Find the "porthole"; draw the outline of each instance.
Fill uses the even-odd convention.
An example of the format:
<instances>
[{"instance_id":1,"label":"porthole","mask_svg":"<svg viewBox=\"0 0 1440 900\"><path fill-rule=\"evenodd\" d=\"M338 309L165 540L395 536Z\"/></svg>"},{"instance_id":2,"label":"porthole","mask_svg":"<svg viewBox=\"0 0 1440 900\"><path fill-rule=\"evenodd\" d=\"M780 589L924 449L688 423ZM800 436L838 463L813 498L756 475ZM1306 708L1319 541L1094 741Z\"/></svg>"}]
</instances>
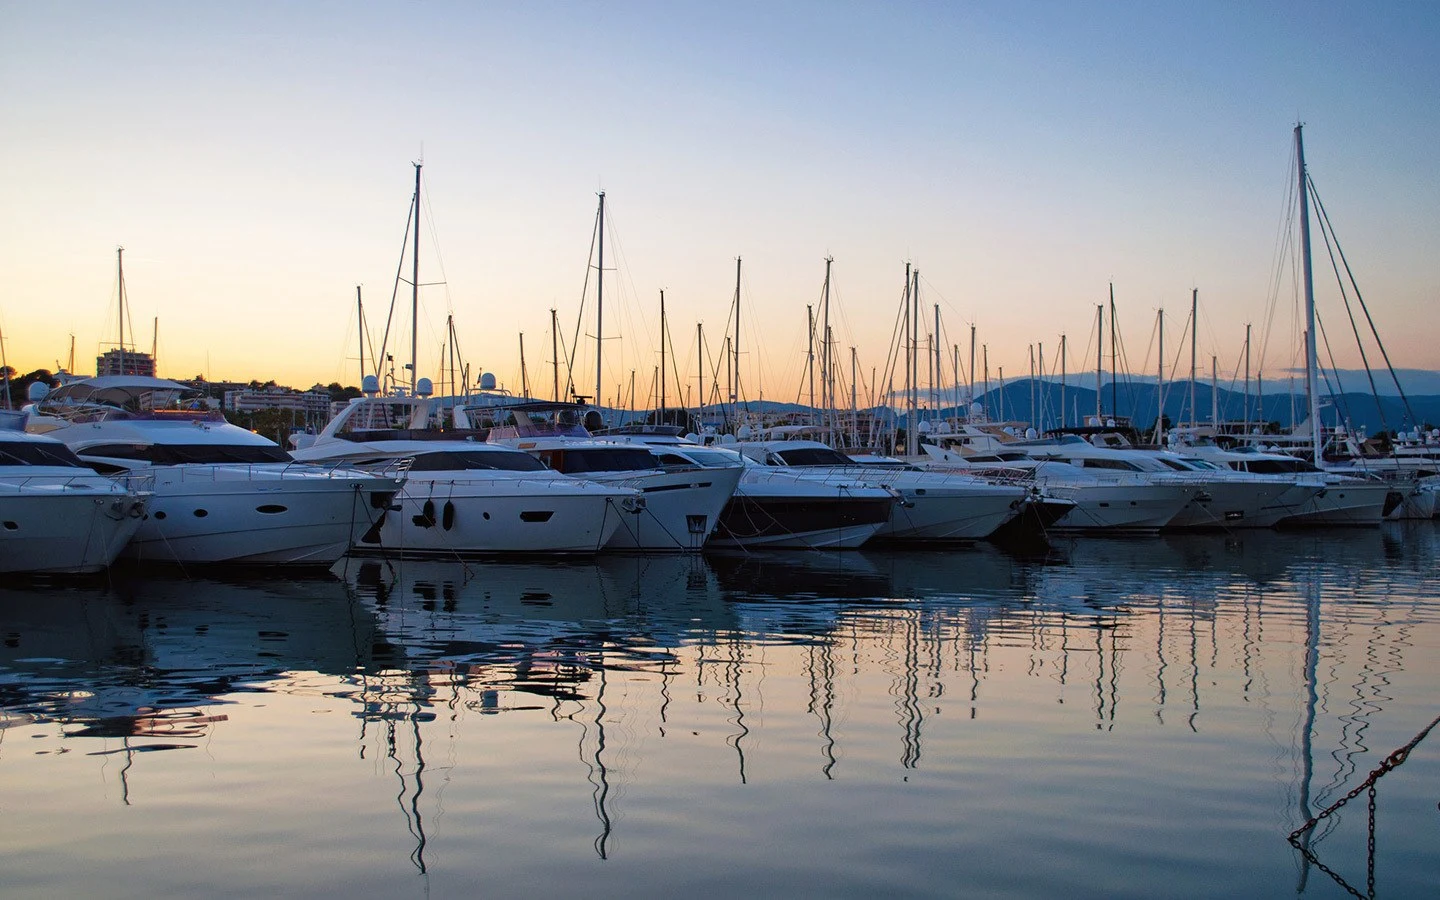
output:
<instances>
[{"instance_id":1,"label":"porthole","mask_svg":"<svg viewBox=\"0 0 1440 900\"><path fill-rule=\"evenodd\" d=\"M256 511L263 514L275 514L282 513L287 511L287 506L272 504L267 504L256 507Z\"/></svg>"},{"instance_id":2,"label":"porthole","mask_svg":"<svg viewBox=\"0 0 1440 900\"><path fill-rule=\"evenodd\" d=\"M167 514L163 511L157 511L153 513L153 517L157 520L161 520L165 519Z\"/></svg>"},{"instance_id":3,"label":"porthole","mask_svg":"<svg viewBox=\"0 0 1440 900\"><path fill-rule=\"evenodd\" d=\"M208 511L202 508L194 510L194 516L198 518L203 518L208 515Z\"/></svg>"},{"instance_id":4,"label":"porthole","mask_svg":"<svg viewBox=\"0 0 1440 900\"><path fill-rule=\"evenodd\" d=\"M9 531L13 531L18 530L19 526L16 522L6 520L3 524L5 530Z\"/></svg>"}]
</instances>

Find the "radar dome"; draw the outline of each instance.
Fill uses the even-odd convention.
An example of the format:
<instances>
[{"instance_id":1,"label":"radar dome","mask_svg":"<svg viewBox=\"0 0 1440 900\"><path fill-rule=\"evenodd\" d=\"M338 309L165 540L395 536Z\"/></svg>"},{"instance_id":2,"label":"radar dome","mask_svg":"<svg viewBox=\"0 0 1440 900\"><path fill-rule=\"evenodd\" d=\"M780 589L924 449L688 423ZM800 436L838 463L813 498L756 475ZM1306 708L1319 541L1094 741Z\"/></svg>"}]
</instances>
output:
<instances>
[{"instance_id":1,"label":"radar dome","mask_svg":"<svg viewBox=\"0 0 1440 900\"><path fill-rule=\"evenodd\" d=\"M378 377L374 375L365 375L362 380L362 384L361 388L362 392L368 396L373 396L379 393L380 389Z\"/></svg>"},{"instance_id":2,"label":"radar dome","mask_svg":"<svg viewBox=\"0 0 1440 900\"><path fill-rule=\"evenodd\" d=\"M36 403L43 401L49 392L49 386L39 381L32 383L27 390L27 396L30 401Z\"/></svg>"},{"instance_id":3,"label":"radar dome","mask_svg":"<svg viewBox=\"0 0 1440 900\"><path fill-rule=\"evenodd\" d=\"M754 434L749 424L742 424L737 430L735 434L736 439L741 440L749 440Z\"/></svg>"},{"instance_id":4,"label":"radar dome","mask_svg":"<svg viewBox=\"0 0 1440 900\"><path fill-rule=\"evenodd\" d=\"M983 414L984 408L979 402L972 402L969 408L971 416L978 418Z\"/></svg>"},{"instance_id":5,"label":"radar dome","mask_svg":"<svg viewBox=\"0 0 1440 900\"><path fill-rule=\"evenodd\" d=\"M1035 428L1031 427L1027 427L1025 431L1025 438L1028 440L1034 440L1037 436L1037 432Z\"/></svg>"},{"instance_id":6,"label":"radar dome","mask_svg":"<svg viewBox=\"0 0 1440 900\"><path fill-rule=\"evenodd\" d=\"M427 397L433 395L433 384L430 378L419 378L416 384L415 395L423 397Z\"/></svg>"},{"instance_id":7,"label":"radar dome","mask_svg":"<svg viewBox=\"0 0 1440 900\"><path fill-rule=\"evenodd\" d=\"M931 423L922 419L917 426L917 432L920 434L928 434L931 430Z\"/></svg>"},{"instance_id":8,"label":"radar dome","mask_svg":"<svg viewBox=\"0 0 1440 900\"><path fill-rule=\"evenodd\" d=\"M480 376L480 390L492 391L496 389L497 383L494 373L486 372Z\"/></svg>"}]
</instances>

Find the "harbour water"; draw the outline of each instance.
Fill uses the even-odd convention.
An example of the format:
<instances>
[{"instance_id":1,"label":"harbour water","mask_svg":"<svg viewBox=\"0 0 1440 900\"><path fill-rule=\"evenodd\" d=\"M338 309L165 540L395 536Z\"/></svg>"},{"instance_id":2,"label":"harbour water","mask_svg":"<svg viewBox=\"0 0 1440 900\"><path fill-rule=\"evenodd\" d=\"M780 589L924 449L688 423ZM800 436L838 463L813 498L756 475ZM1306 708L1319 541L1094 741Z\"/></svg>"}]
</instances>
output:
<instances>
[{"instance_id":1,"label":"harbour water","mask_svg":"<svg viewBox=\"0 0 1440 900\"><path fill-rule=\"evenodd\" d=\"M1440 715L1440 529L1427 522L1379 529L1075 540L1029 556L984 545L947 551L636 557L541 563L341 561L330 574L304 579L119 570L92 582L10 582L0 589L0 889L8 897L454 897L458 896L1195 897L1433 897L1440 889L1440 733L1425 739L1354 799L1290 842L1290 834L1349 793Z\"/></svg>"}]
</instances>

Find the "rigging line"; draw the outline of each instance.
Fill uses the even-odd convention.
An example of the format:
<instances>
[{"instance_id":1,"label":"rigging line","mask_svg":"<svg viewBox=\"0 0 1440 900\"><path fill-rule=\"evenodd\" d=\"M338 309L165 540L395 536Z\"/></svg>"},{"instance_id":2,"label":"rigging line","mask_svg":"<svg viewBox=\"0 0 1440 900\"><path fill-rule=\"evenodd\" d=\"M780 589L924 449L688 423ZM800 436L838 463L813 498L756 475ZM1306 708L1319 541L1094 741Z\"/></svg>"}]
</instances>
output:
<instances>
[{"instance_id":1,"label":"rigging line","mask_svg":"<svg viewBox=\"0 0 1440 900\"><path fill-rule=\"evenodd\" d=\"M410 229L415 219L415 201L412 197L407 214L406 226L402 238L402 245L392 289L392 294L379 356L372 356L376 361L377 371L382 371L382 363L387 354L389 337L391 331L399 287L403 280L403 273L406 251L411 235Z\"/></svg>"},{"instance_id":2,"label":"rigging line","mask_svg":"<svg viewBox=\"0 0 1440 900\"><path fill-rule=\"evenodd\" d=\"M1360 292L1337 236L1335 240L1336 248L1357 299L1360 303L1369 325L1403 402L1408 416L1414 425L1422 424L1415 416L1395 370L1389 359L1388 354L1379 336L1378 331ZM1326 228L1334 235L1328 215L1312 182L1311 192Z\"/></svg>"},{"instance_id":3,"label":"rigging line","mask_svg":"<svg viewBox=\"0 0 1440 900\"><path fill-rule=\"evenodd\" d=\"M573 340L567 353L565 362L571 399L577 396L573 375L573 366L579 345L582 321L585 313L585 304L591 272L594 267L596 243L600 225L600 211L597 205L592 232L591 244L587 256L580 303L577 315ZM597 406L601 404L601 397L594 397L594 401Z\"/></svg>"},{"instance_id":4,"label":"rigging line","mask_svg":"<svg viewBox=\"0 0 1440 900\"><path fill-rule=\"evenodd\" d=\"M1353 418L1349 406L1342 401L1343 394L1337 394L1336 387L1331 385L1330 378L1317 360L1316 365L1326 391L1336 409L1342 412L1347 422ZM1338 368L1334 360L1332 348L1318 310L1315 319L1318 331L1326 350L1326 354L1330 361L1330 370L1336 373L1335 378L1338 385ZM1320 428L1322 423L1314 422L1311 428ZM1315 461L1317 466L1320 461Z\"/></svg>"},{"instance_id":5,"label":"rigging line","mask_svg":"<svg viewBox=\"0 0 1440 900\"><path fill-rule=\"evenodd\" d=\"M1328 227L1328 220L1322 215L1320 219L1320 233L1325 245L1339 288L1350 325L1357 344L1357 348L1371 388L1371 392L1384 430L1388 431L1389 427L1383 406L1353 312L1348 294L1336 258L1335 247L1332 242L1333 234ZM1307 181L1313 199L1319 204L1313 184ZM1339 383L1339 373L1337 369L1336 379Z\"/></svg>"}]
</instances>

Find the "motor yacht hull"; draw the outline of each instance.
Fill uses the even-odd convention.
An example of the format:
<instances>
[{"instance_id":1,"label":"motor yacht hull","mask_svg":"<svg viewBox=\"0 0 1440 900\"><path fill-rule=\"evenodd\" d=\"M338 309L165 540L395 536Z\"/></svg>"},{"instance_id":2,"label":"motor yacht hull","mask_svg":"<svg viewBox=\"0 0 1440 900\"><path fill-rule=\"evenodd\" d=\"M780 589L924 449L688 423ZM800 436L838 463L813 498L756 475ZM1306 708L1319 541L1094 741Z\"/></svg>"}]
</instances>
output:
<instances>
[{"instance_id":1,"label":"motor yacht hull","mask_svg":"<svg viewBox=\"0 0 1440 900\"><path fill-rule=\"evenodd\" d=\"M1299 512L1305 502L1319 490L1318 486L1311 487L1283 481L1234 480L1223 479L1205 482L1199 492L1165 527L1172 529L1225 529L1274 527L1281 519Z\"/></svg>"},{"instance_id":2,"label":"motor yacht hull","mask_svg":"<svg viewBox=\"0 0 1440 900\"><path fill-rule=\"evenodd\" d=\"M884 542L975 541L986 539L1014 515L1026 495L1023 488L993 485L974 485L956 488L894 484L888 485L901 493L903 499L895 506L888 523L877 532L875 540Z\"/></svg>"},{"instance_id":3,"label":"motor yacht hull","mask_svg":"<svg viewBox=\"0 0 1440 900\"><path fill-rule=\"evenodd\" d=\"M592 554L602 549L624 522L640 513L636 492L563 477L544 479L479 479L458 474L452 477L417 478L413 474L381 520L363 535L357 545L359 551L420 557L450 557L470 555L547 554Z\"/></svg>"},{"instance_id":4,"label":"motor yacht hull","mask_svg":"<svg viewBox=\"0 0 1440 900\"><path fill-rule=\"evenodd\" d=\"M1134 533L1153 533L1166 526L1192 500L1193 490L1176 486L1152 484L1143 485L1071 484L1045 481L1046 492L1060 498L1075 501L1075 507L1055 524L1055 530L1070 532Z\"/></svg>"},{"instance_id":5,"label":"motor yacht hull","mask_svg":"<svg viewBox=\"0 0 1440 900\"><path fill-rule=\"evenodd\" d=\"M832 497L770 496L755 492L742 484L722 512L715 531L707 546L720 549L749 548L798 549L855 549L868 541L889 521L895 497L850 497L839 491Z\"/></svg>"},{"instance_id":6,"label":"motor yacht hull","mask_svg":"<svg viewBox=\"0 0 1440 900\"><path fill-rule=\"evenodd\" d=\"M1281 527L1364 527L1378 525L1386 515L1403 501L1401 494L1391 485L1381 482L1354 481L1329 484L1305 504L1297 514L1284 518L1280 523Z\"/></svg>"},{"instance_id":7,"label":"motor yacht hull","mask_svg":"<svg viewBox=\"0 0 1440 900\"><path fill-rule=\"evenodd\" d=\"M677 471L641 471L591 472L584 475L584 479L639 491L645 503L637 514L625 517L606 545L608 549L644 551L692 551L701 549L717 525L722 512L736 490L742 471L740 466L725 468L700 468Z\"/></svg>"},{"instance_id":8,"label":"motor yacht hull","mask_svg":"<svg viewBox=\"0 0 1440 900\"><path fill-rule=\"evenodd\" d=\"M378 520L400 486L398 478L332 473L321 470L265 464L252 466L197 464L153 467L142 472L154 480L154 495L141 526L123 553L129 559L175 563L298 565L330 565L340 558Z\"/></svg>"},{"instance_id":9,"label":"motor yacht hull","mask_svg":"<svg viewBox=\"0 0 1440 900\"><path fill-rule=\"evenodd\" d=\"M141 526L145 499L116 485L113 490L100 489L76 493L63 484L18 487L0 484L0 573L88 574L102 571L113 562Z\"/></svg>"}]
</instances>

